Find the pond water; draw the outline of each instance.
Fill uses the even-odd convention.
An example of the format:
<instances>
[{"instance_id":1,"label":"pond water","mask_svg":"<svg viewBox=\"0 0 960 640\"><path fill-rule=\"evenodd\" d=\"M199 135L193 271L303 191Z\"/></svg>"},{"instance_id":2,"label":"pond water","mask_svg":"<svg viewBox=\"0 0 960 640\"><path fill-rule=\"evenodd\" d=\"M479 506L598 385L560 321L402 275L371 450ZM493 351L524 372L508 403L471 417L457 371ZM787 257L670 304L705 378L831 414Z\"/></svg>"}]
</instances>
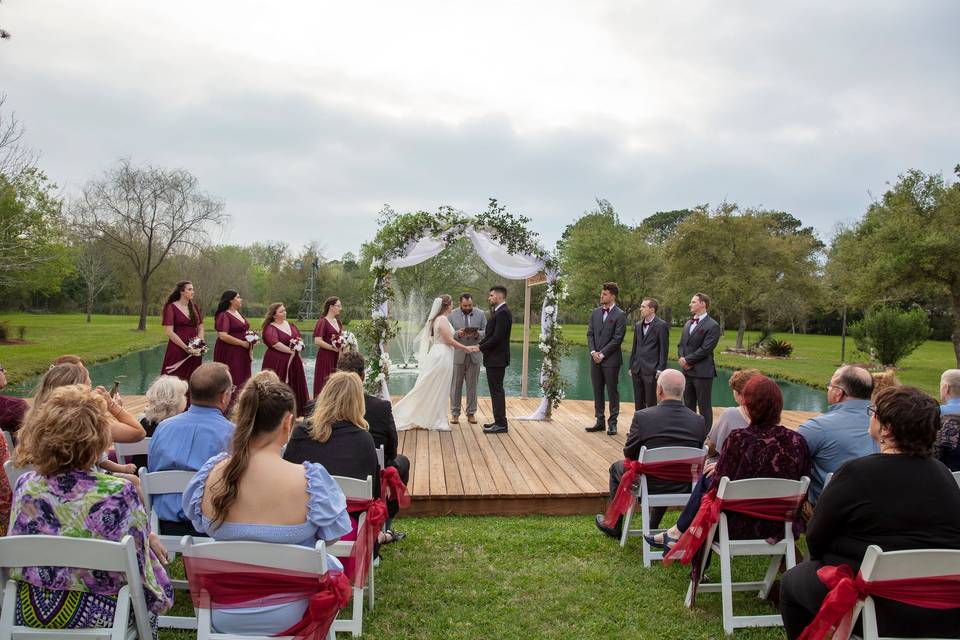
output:
<instances>
[{"instance_id":1,"label":"pond water","mask_svg":"<svg viewBox=\"0 0 960 640\"><path fill-rule=\"evenodd\" d=\"M89 369L93 383L109 387L115 379L120 381L122 394L142 395L158 374L166 345L132 353L110 361L91 365ZM561 365L561 371L570 384L567 395L571 399L589 400L593 398L590 377L590 359L587 347L573 347ZM820 412L826 409L825 392L807 386L777 381L784 394L785 409ZM507 370L504 384L508 396L520 395L522 345L514 342L511 346L511 365ZM733 406L734 402L728 383L732 370L720 370L713 389L713 402L715 406ZM390 392L395 395L405 394L414 386L417 372L394 368L390 382ZM539 396L538 375L542 358L538 350L531 346L529 386L531 396ZM38 379L34 379L4 389L5 394L27 396L33 392ZM308 344L303 355L308 386L312 385L314 362L316 348ZM633 389L625 368L621 368L620 389L622 402L633 402ZM259 370L265 348L261 343L254 350L254 372ZM481 371L478 395L488 395L485 377ZM211 347L204 359L211 360L215 335L211 333L205 338ZM395 361L399 359L396 354L390 353ZM676 369L676 363L670 363Z\"/></svg>"}]
</instances>

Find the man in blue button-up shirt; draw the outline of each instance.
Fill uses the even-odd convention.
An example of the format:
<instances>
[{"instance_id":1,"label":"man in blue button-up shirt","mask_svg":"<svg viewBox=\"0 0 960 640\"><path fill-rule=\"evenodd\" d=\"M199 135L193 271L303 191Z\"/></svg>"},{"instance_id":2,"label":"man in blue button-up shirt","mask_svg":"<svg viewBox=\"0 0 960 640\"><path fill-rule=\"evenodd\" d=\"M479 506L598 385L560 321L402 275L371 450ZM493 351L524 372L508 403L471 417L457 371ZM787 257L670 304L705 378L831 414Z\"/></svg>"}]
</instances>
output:
<instances>
[{"instance_id":1,"label":"man in blue button-up shirt","mask_svg":"<svg viewBox=\"0 0 960 640\"><path fill-rule=\"evenodd\" d=\"M797 430L804 437L813 462L812 476L807 500L814 505L823 489L827 475L834 472L849 460L879 452L878 446L868 433L870 419L868 413L873 386L872 376L865 368L854 366L843 366L836 371L830 381L827 390L828 410L823 414L807 420Z\"/></svg>"},{"instance_id":2,"label":"man in blue button-up shirt","mask_svg":"<svg viewBox=\"0 0 960 640\"><path fill-rule=\"evenodd\" d=\"M150 472L172 470L198 471L209 458L228 449L234 433L234 425L224 415L234 391L229 370L223 363L206 363L197 368L191 376L189 382L191 405L186 412L162 421L155 430L148 449L148 468ZM192 529L182 508L180 494L164 494L153 497L152 502L160 521L160 533L167 535L192 534Z\"/></svg>"}]
</instances>

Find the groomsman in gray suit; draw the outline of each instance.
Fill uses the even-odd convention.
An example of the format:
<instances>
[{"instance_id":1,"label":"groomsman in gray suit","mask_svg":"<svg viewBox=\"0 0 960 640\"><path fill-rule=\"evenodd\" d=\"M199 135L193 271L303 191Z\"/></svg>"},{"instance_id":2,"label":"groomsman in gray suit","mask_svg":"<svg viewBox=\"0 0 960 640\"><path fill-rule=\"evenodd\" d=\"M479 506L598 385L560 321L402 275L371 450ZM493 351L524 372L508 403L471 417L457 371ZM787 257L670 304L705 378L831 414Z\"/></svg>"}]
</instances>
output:
<instances>
[{"instance_id":1,"label":"groomsman in gray suit","mask_svg":"<svg viewBox=\"0 0 960 640\"><path fill-rule=\"evenodd\" d=\"M667 367L667 356L669 349L669 324L657 316L658 300L651 298L647 298L642 301L639 311L642 319L634 324L634 338L627 372L631 377L634 391L636 411L657 405L656 390L658 375Z\"/></svg>"},{"instance_id":2,"label":"groomsman in gray suit","mask_svg":"<svg viewBox=\"0 0 960 640\"><path fill-rule=\"evenodd\" d=\"M604 431L604 391L606 390L609 401L609 419L606 426L608 436L616 435L620 401L618 381L622 359L621 347L626 331L626 314L615 304L620 290L615 282L603 283L600 298L601 306L593 310L588 324L587 337L592 362L591 367L591 378L594 395L596 422L593 426L584 428L589 432Z\"/></svg>"},{"instance_id":3,"label":"groomsman in gray suit","mask_svg":"<svg viewBox=\"0 0 960 640\"><path fill-rule=\"evenodd\" d=\"M452 417L450 421L452 425L459 422L463 384L466 382L466 411L468 422L473 424L477 423L475 416L477 408L477 385L483 354L479 352L469 353L457 348L454 352L454 365L450 399ZM475 310L472 296L464 292L460 297L459 307L451 312L448 318L455 331L455 339L462 344L469 346L478 344L484 336L487 322L486 314Z\"/></svg>"}]
</instances>

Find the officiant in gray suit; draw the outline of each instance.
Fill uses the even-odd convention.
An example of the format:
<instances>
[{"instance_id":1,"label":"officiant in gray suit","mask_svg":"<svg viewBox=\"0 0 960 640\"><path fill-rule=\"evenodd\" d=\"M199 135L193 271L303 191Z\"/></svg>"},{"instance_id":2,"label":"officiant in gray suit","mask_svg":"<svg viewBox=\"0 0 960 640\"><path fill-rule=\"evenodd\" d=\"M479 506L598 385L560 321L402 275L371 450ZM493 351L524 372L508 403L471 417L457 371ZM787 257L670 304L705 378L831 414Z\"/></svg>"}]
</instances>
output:
<instances>
[{"instance_id":1,"label":"officiant in gray suit","mask_svg":"<svg viewBox=\"0 0 960 640\"><path fill-rule=\"evenodd\" d=\"M463 386L466 381L466 411L468 422L473 424L477 423L475 416L477 408L477 385L483 356L481 352L469 353L457 348L454 353L454 366L450 397L451 413L451 424L459 424ZM472 296L466 292L460 296L459 307L451 312L448 318L455 331L455 339L462 344L469 346L478 344L484 336L487 322L486 316L483 312L475 310Z\"/></svg>"}]
</instances>

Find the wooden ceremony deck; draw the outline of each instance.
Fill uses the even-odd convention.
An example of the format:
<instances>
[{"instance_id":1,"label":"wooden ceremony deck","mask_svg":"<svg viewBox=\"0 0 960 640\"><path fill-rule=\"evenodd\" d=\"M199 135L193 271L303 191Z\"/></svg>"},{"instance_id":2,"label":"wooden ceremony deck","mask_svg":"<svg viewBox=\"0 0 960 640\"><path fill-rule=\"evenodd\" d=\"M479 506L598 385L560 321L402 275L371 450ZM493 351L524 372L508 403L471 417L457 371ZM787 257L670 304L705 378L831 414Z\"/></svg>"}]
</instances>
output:
<instances>
[{"instance_id":1,"label":"wooden ceremony deck","mask_svg":"<svg viewBox=\"0 0 960 640\"><path fill-rule=\"evenodd\" d=\"M603 510L608 490L608 468L611 463L620 458L633 411L633 403L623 403L618 436L611 437L603 433L586 433L583 428L594 422L592 401L565 400L549 422L526 422L513 419L532 414L539 404L539 398L507 398L507 409L510 426L508 434L485 435L481 425L492 420L489 398L480 398L476 425L468 424L465 417L448 432L416 430L401 432L399 450L411 460L409 490L414 501L404 515L504 515L543 514L566 515L599 513ZM794 428L815 413L783 411L783 425ZM134 415L143 409L144 396L127 396L124 404ZM716 417L723 408L714 408Z\"/></svg>"}]
</instances>

